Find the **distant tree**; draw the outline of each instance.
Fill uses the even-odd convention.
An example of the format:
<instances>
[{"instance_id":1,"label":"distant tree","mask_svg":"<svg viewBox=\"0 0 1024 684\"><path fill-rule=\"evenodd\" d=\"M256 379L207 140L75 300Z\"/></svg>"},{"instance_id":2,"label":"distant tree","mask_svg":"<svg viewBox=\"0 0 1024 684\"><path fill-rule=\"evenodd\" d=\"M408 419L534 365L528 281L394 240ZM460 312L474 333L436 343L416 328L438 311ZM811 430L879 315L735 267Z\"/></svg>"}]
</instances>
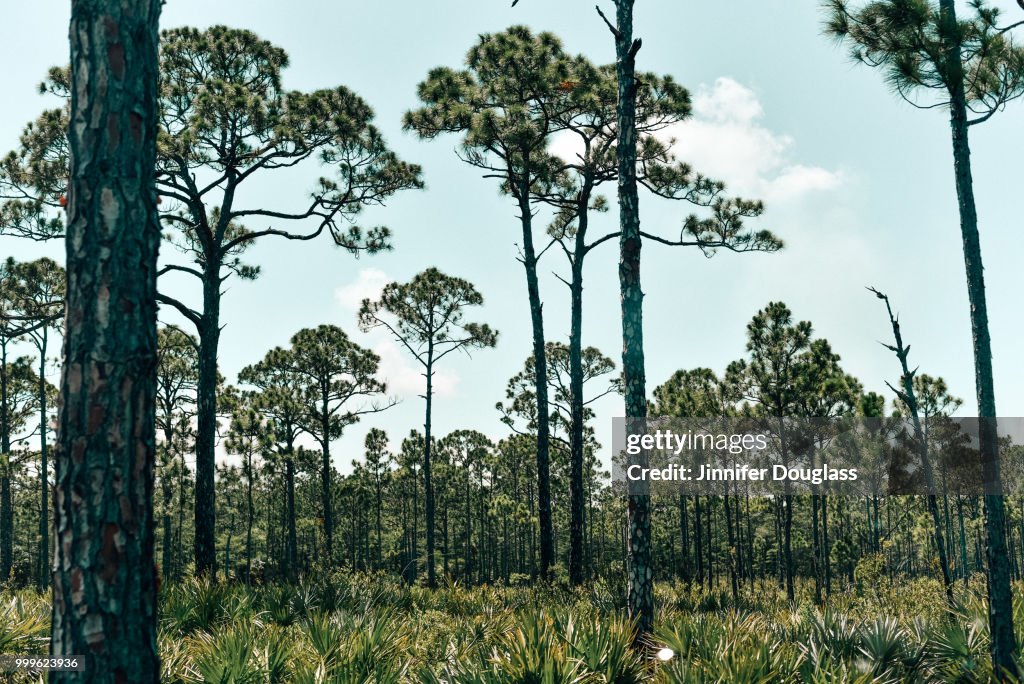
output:
<instances>
[{"instance_id":1,"label":"distant tree","mask_svg":"<svg viewBox=\"0 0 1024 684\"><path fill-rule=\"evenodd\" d=\"M158 299L196 326L201 348L196 452L196 568L199 574L214 571L214 465L217 418L218 348L221 330L220 309L224 282L233 275L245 279L257 278L260 268L243 263L241 255L259 239L270 235L304 242L329 233L336 244L354 254L389 249L389 231L381 226L364 231L354 223L365 206L378 205L400 190L422 187L419 167L402 162L388 147L372 122L373 112L364 101L345 87L304 92L283 90L280 73L289 64L285 51L247 31L215 26L205 30L186 28L167 30L162 35L158 166L157 181L167 238L186 260L164 264L159 274L169 278L192 276L202 291L200 311L162 292ZM22 137L22 149L0 164L0 192L10 200L0 212L0 232L39 238L60 236L64 223L45 212L63 202L62 137L67 122L65 110L52 110L32 124ZM333 177L321 177L305 204L273 207L242 204L252 178L273 177L316 161L333 172ZM53 69L45 89L67 98L65 70ZM256 222L270 226L250 231L245 223Z\"/></svg>"},{"instance_id":2,"label":"distant tree","mask_svg":"<svg viewBox=\"0 0 1024 684\"><path fill-rule=\"evenodd\" d=\"M241 475L245 482L246 553L245 578L246 583L252 583L253 529L255 521L254 488L256 473L256 458L260 456L269 448L271 439L264 421L250 396L235 408L224 443L226 452L242 456Z\"/></svg>"},{"instance_id":3,"label":"distant tree","mask_svg":"<svg viewBox=\"0 0 1024 684\"><path fill-rule=\"evenodd\" d=\"M734 411L719 379L710 368L696 368L691 370L678 370L665 382L655 388L649 412L658 417L674 417L687 419L711 417L722 417L732 415ZM683 558L681 573L684 580L690 582L695 578L702 586L705 578L703 519L702 508L709 512L710 505L702 505L702 496L693 496L693 564L690 555L691 540L690 527L690 497L680 492L678 499L680 528L679 532ZM709 537L706 543L710 549L711 541Z\"/></svg>"},{"instance_id":4,"label":"distant tree","mask_svg":"<svg viewBox=\"0 0 1024 684\"><path fill-rule=\"evenodd\" d=\"M841 417L853 415L863 388L856 379L842 371L839 355L834 353L827 340L817 339L811 342L798 382L800 415L812 419L805 422L807 435L813 449L823 450L842 430ZM820 605L822 601L822 592L831 593L831 579L828 527L828 499L826 495L816 493L811 496L812 566L815 582L815 602Z\"/></svg>"},{"instance_id":5,"label":"distant tree","mask_svg":"<svg viewBox=\"0 0 1024 684\"><path fill-rule=\"evenodd\" d=\"M376 540L375 559L377 568L381 568L382 558L382 525L383 491L391 477L391 465L394 461L393 456L387 448L388 444L388 438L386 432L378 428L371 428L364 439L365 453L365 466L373 485L375 509L375 532Z\"/></svg>"},{"instance_id":6,"label":"distant tree","mask_svg":"<svg viewBox=\"0 0 1024 684\"><path fill-rule=\"evenodd\" d=\"M13 449L17 443L24 443L27 438L16 438L30 423L32 417L38 413L38 378L32 367L32 358L25 356L11 360L7 358L5 345L0 337L0 450L0 550L0 581L9 580L14 560L13 543L15 530L14 519L14 500L12 494L12 485L21 466L28 456L27 452Z\"/></svg>"},{"instance_id":7,"label":"distant tree","mask_svg":"<svg viewBox=\"0 0 1024 684\"><path fill-rule=\"evenodd\" d=\"M551 436L569 456L569 516L570 540L568 554L571 584L581 584L586 576L584 538L587 503L586 487L587 475L586 453L593 450L596 442L589 424L594 414L591 405L603 397L620 391L619 378L605 378L607 383L594 383L615 370L615 363L593 346L575 351L572 338L569 345L549 341L546 346ZM502 421L519 434L526 434L516 423L517 418L525 420L525 431L535 431L537 423L537 405L535 391L535 364L532 356L527 358L524 369L508 380L506 388L506 402L500 402L495 406L502 415ZM581 451L577 460L574 453L577 445Z\"/></svg>"},{"instance_id":8,"label":"distant tree","mask_svg":"<svg viewBox=\"0 0 1024 684\"><path fill-rule=\"evenodd\" d=\"M191 433L191 422L195 415L196 392L198 381L198 340L176 327L163 327L158 330L158 345L156 430L162 440L159 451L158 475L163 505L162 518L163 547L162 562L163 572L178 578L181 564L181 550L172 544L173 477L177 476L179 489L179 516L181 512L183 479L187 469L184 450L177 448L182 445L181 437Z\"/></svg>"},{"instance_id":9,"label":"distant tree","mask_svg":"<svg viewBox=\"0 0 1024 684\"><path fill-rule=\"evenodd\" d=\"M289 372L294 376L302 397L303 412L299 427L318 442L321 453L321 501L327 560L332 559L334 551L334 513L332 499L332 470L330 443L341 437L345 428L359 421L361 416L386 410L396 403L393 399L377 400L388 391L384 383L376 379L380 359L376 354L352 342L344 331L334 325L321 325L316 328L304 329L292 336Z\"/></svg>"},{"instance_id":10,"label":"distant tree","mask_svg":"<svg viewBox=\"0 0 1024 684\"><path fill-rule=\"evenodd\" d=\"M402 570L402 576L409 584L414 583L418 575L419 558L418 554L419 518L419 484L422 474L422 459L426 450L423 434L415 430L411 430L409 436L403 439L398 456L398 462L404 473L404 480L407 485L407 491L411 490L411 509L412 517L407 534L406 545L408 552Z\"/></svg>"},{"instance_id":11,"label":"distant tree","mask_svg":"<svg viewBox=\"0 0 1024 684\"><path fill-rule=\"evenodd\" d=\"M942 107L949 110L954 168L970 308L978 410L981 420L980 440L985 479L998 490L1000 473L991 347L977 211L970 156L969 127L986 121L1009 102L1024 95L1024 48L1014 44L1010 31L1024 22L998 27L1000 12L980 0L971 3L972 16L964 21L957 18L955 0L941 0L936 4L928 0L874 0L859 7L846 0L828 0L827 34L850 43L855 60L883 70L886 79L899 96L912 105L924 109ZM1017 649L1012 619L1009 557L1006 545L1004 499L995 495L985 497L986 556L988 561L991 646L993 666L999 676L1016 676L1018 669L1015 660Z\"/></svg>"},{"instance_id":12,"label":"distant tree","mask_svg":"<svg viewBox=\"0 0 1024 684\"><path fill-rule=\"evenodd\" d=\"M298 551L296 493L296 479L297 467L302 460L297 454L296 442L303 430L304 421L307 414L302 382L292 371L294 352L277 347L268 352L260 362L243 368L239 373L239 382L259 389L252 401L268 423L268 431L273 442L274 458L281 462L284 485L283 517L286 527L284 543L285 552L282 567L286 578L294 580L298 569Z\"/></svg>"},{"instance_id":13,"label":"distant tree","mask_svg":"<svg viewBox=\"0 0 1024 684\"><path fill-rule=\"evenodd\" d=\"M549 452L548 397L544 379L547 375L542 303L538 277L538 261L545 250L535 247L533 194L553 182L552 158L545 152L551 135L559 128L556 121L560 108L567 106L566 96L572 68L559 40L550 33L533 34L527 27L514 26L501 33L482 35L466 56L466 69L459 71L445 67L433 68L417 90L424 107L406 114L404 126L426 139L434 139L446 133L464 134L459 158L499 181L502 192L511 196L518 208L522 242L519 258L525 269L532 328L538 413L537 428L537 464L540 540L540 574L546 578L553 560Z\"/></svg>"},{"instance_id":14,"label":"distant tree","mask_svg":"<svg viewBox=\"0 0 1024 684\"><path fill-rule=\"evenodd\" d=\"M776 431L779 438L782 464L788 464L793 449L784 418L800 415L803 386L802 376L806 373L812 338L812 327L809 321L794 322L789 308L783 302L772 302L757 313L747 327L747 348L751 361L736 361L728 365L725 381L735 398L751 402L763 417L776 423ZM794 496L787 490L782 499L783 531L783 548L787 597L792 602L795 598L792 534Z\"/></svg>"},{"instance_id":15,"label":"distant tree","mask_svg":"<svg viewBox=\"0 0 1024 684\"><path fill-rule=\"evenodd\" d=\"M472 476L474 472L482 473L484 468L484 459L492 445L489 439L481 433L474 430L456 430L438 441L438 453L445 453L449 462L461 471L453 480L463 483L464 514L463 561L462 574L467 582L473 582L473 551L472 532L473 528L472 499Z\"/></svg>"},{"instance_id":16,"label":"distant tree","mask_svg":"<svg viewBox=\"0 0 1024 684\"><path fill-rule=\"evenodd\" d=\"M70 170L67 231L67 308L55 466L55 563L50 655L61 658L74 655L83 661L81 670L50 672L50 682L159 682L161 668L156 644L157 588L154 553L153 501L157 356L157 255L161 235L155 189L158 94L158 28L161 0L72 0L70 46L71 61L69 130Z\"/></svg>"},{"instance_id":17,"label":"distant tree","mask_svg":"<svg viewBox=\"0 0 1024 684\"><path fill-rule=\"evenodd\" d=\"M492 347L497 343L498 333L487 325L465 321L466 307L483 305L483 297L469 281L447 275L435 268L429 268L406 283L393 282L386 285L378 301L364 299L359 312L360 326L364 331L379 328L386 330L423 366L426 383L423 463L428 585L436 587L434 523L434 497L431 469L433 380L437 363L452 352Z\"/></svg>"},{"instance_id":18,"label":"distant tree","mask_svg":"<svg viewBox=\"0 0 1024 684\"><path fill-rule=\"evenodd\" d=\"M49 486L48 439L51 421L50 410L52 404L48 399L50 385L46 382L47 359L51 328L60 330L63 322L66 274L63 268L51 259L43 258L38 260L16 265L14 274L18 280L17 284L20 314L26 326L26 335L35 347L39 355L37 404L39 412L40 483L39 554L38 583L42 589L48 589L51 570L49 561L50 543Z\"/></svg>"}]
</instances>

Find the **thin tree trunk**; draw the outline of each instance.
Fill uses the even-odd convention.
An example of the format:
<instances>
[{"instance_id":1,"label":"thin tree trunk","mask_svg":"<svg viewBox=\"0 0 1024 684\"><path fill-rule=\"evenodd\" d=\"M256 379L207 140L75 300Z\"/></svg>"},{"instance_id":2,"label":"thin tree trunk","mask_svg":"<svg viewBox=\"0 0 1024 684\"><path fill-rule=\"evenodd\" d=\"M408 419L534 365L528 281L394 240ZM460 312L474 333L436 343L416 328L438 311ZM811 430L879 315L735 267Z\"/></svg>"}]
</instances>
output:
<instances>
[{"instance_id":1,"label":"thin tree trunk","mask_svg":"<svg viewBox=\"0 0 1024 684\"><path fill-rule=\"evenodd\" d=\"M217 422L217 409L216 402L218 366L217 360L220 330L219 312L220 304L220 285L219 264L212 262L207 265L203 281L203 295L204 305L199 332L200 343L199 352L197 395L196 472L194 511L195 515L194 550L196 575L217 576L215 532L216 528L215 477L215 449Z\"/></svg>"},{"instance_id":2,"label":"thin tree trunk","mask_svg":"<svg viewBox=\"0 0 1024 684\"><path fill-rule=\"evenodd\" d=\"M160 0L73 0L71 14L70 184L67 232L67 302L54 494L56 549L50 655L57 657L77 656L83 660L81 671L51 673L50 682L71 683L159 682L160 666L156 643L156 576L154 558L153 494L156 444L157 324L156 288L157 256L161 233L156 207L155 171Z\"/></svg>"},{"instance_id":3,"label":"thin tree trunk","mask_svg":"<svg viewBox=\"0 0 1024 684\"><path fill-rule=\"evenodd\" d=\"M40 441L40 515L39 530L40 540L39 585L42 590L46 590L49 586L50 575L49 544L49 530L50 526L48 472L47 413L48 409L46 394L46 357L48 337L48 329L45 324L40 332L38 347L40 355L39 374Z\"/></svg>"},{"instance_id":4,"label":"thin tree trunk","mask_svg":"<svg viewBox=\"0 0 1024 684\"><path fill-rule=\"evenodd\" d=\"M11 447L10 422L12 411L9 394L9 367L7 359L7 349L8 339L4 338L0 343L0 582L6 582L10 576L13 560L13 512L10 487L11 471L10 451Z\"/></svg>"},{"instance_id":5,"label":"thin tree trunk","mask_svg":"<svg viewBox=\"0 0 1024 684\"><path fill-rule=\"evenodd\" d=\"M583 266L586 253L586 237L588 226L588 210L590 198L590 183L589 178L580 194L577 206L577 229L571 266L572 272L570 285L571 313L569 348L570 396L570 518L569 560L569 580L571 586L578 586L584 582L584 547L585 502L583 485L584 451L584 399L583 394L584 376L582 360L582 320Z\"/></svg>"},{"instance_id":6,"label":"thin tree trunk","mask_svg":"<svg viewBox=\"0 0 1024 684\"><path fill-rule=\"evenodd\" d=\"M623 366L626 415L631 424L627 427L630 433L642 434L645 429L647 406L643 339L643 297L640 274L642 238L640 234L640 220L636 170L637 154L635 57L641 43L633 40L633 0L616 0L616 42L618 97L618 195L620 214L620 256L619 267L623 344ZM653 628L654 607L650 503L647 482L634 482L628 497L627 605L630 617L637 621L637 638L643 641ZM648 453L642 451L632 462L646 468L648 461Z\"/></svg>"},{"instance_id":7,"label":"thin tree trunk","mask_svg":"<svg viewBox=\"0 0 1024 684\"><path fill-rule=\"evenodd\" d=\"M253 500L253 469L252 452L250 449L247 454L247 512L248 516L247 523L246 546L246 582L252 584L253 529L255 516L255 512Z\"/></svg>"},{"instance_id":8,"label":"thin tree trunk","mask_svg":"<svg viewBox=\"0 0 1024 684\"><path fill-rule=\"evenodd\" d=\"M425 436L423 473L424 479L425 504L427 582L430 588L436 587L435 548L435 523L434 496L431 472L431 443L433 359L433 341L430 341L428 350L426 367L425 418L424 428Z\"/></svg>"},{"instance_id":9,"label":"thin tree trunk","mask_svg":"<svg viewBox=\"0 0 1024 684\"><path fill-rule=\"evenodd\" d=\"M991 350L980 240L971 166L968 132L968 118L960 44L949 44L947 48L947 61L956 70L950 81L950 120L957 192L971 318L977 401L980 420L979 437L986 491L984 499L984 520L986 535L986 557L988 564L988 581L990 648L994 668L1013 676L1018 672L1015 657L1017 649L1012 616L1012 603L1006 542L1004 534L1004 501L1002 497ZM956 21L954 0L940 0L943 21L949 26Z\"/></svg>"},{"instance_id":10,"label":"thin tree trunk","mask_svg":"<svg viewBox=\"0 0 1024 684\"><path fill-rule=\"evenodd\" d=\"M289 443L285 461L286 471L286 491L285 495L287 532L285 539L286 577L293 581L296 577L298 562L295 493L295 466L292 454L292 447Z\"/></svg>"},{"instance_id":11,"label":"thin tree trunk","mask_svg":"<svg viewBox=\"0 0 1024 684\"><path fill-rule=\"evenodd\" d=\"M540 532L540 575L545 580L549 579L550 568L554 561L554 539L551 508L550 479L550 437L547 376L547 366L543 318L543 304L540 298L537 270L538 257L534 248L529 177L524 177L520 183L518 193L523 244L522 262L526 273L533 339L533 350L537 415L537 452L536 456L538 491L538 513ZM528 155L523 162L527 170L524 175L529 172L530 162Z\"/></svg>"}]
</instances>

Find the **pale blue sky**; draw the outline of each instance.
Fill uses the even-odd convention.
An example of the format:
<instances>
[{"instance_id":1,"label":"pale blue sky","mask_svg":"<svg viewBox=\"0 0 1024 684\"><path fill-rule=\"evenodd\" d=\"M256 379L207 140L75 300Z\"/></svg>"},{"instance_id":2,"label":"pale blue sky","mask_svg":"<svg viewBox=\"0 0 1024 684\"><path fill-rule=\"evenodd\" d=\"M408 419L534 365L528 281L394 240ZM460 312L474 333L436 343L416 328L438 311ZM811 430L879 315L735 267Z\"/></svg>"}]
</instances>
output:
<instances>
[{"instance_id":1,"label":"pale blue sky","mask_svg":"<svg viewBox=\"0 0 1024 684\"><path fill-rule=\"evenodd\" d=\"M722 255L707 261L698 252L649 246L643 254L648 375L651 390L677 369L707 366L718 372L743 353L745 325L760 306L780 298L833 344L848 370L877 392L899 372L895 358L876 343L891 335L884 312L862 286L871 284L890 293L921 371L944 376L965 401L964 416L973 411L974 373L946 113L917 111L893 98L876 72L850 64L845 51L820 34L821 14L812 0L734 0L718 3L641 0L636 7L640 68L673 75L695 93L696 121L677 131L681 156L728 182L737 193L765 199L768 208L761 222L787 240L787 250L777 255ZM391 145L406 159L423 165L426 191L404 193L366 215L365 225L386 224L395 232L395 252L356 260L327 243L264 242L249 253L264 273L255 283L231 282L223 304L222 369L229 378L302 327L334 322L383 354L386 373L403 403L350 430L333 449L343 470L362 450L362 436L371 425L385 428L396 441L423 420L414 367L382 337L359 334L349 300L386 279L406 279L430 265L475 282L487 303L475 316L501 330L499 348L447 363L435 412L437 433L470 426L497 437L505 433L493 406L530 351L529 315L521 266L515 259L517 224L514 207L493 184L454 158L455 137L424 143L401 131L401 114L417 104L414 87L434 65L458 66L477 35L520 23L559 34L567 49L603 63L613 60L612 39L587 0L524 0L513 10L505 0L354 1L167 0L162 26L225 24L251 29L289 51L292 66L284 74L285 87L303 90L345 84L370 102ZM1001 415L1024 415L1023 376L1017 346L1024 332L1021 305L1024 245L1019 208L1024 109L1015 106L971 132ZM43 0L6 7L0 33L5 103L0 115L0 148L13 148L22 126L48 104L34 89L49 65L66 62L67 1ZM585 343L619 360L620 342L615 246L611 244L592 256L586 275ZM568 319L566 288L550 273L566 271L561 256L551 251L541 265L548 339L567 341ZM292 175L256 187L250 196L282 207L301 202L314 178ZM671 235L685 214L685 207L647 197L641 206L644 226ZM60 255L63 249L0 237L0 252L24 259L44 253ZM598 404L598 439L611 443L611 417L622 413L621 400L612 396ZM594 231L614 227L615 212L599 219ZM1021 12L1012 0L999 0L1010 18Z\"/></svg>"}]
</instances>

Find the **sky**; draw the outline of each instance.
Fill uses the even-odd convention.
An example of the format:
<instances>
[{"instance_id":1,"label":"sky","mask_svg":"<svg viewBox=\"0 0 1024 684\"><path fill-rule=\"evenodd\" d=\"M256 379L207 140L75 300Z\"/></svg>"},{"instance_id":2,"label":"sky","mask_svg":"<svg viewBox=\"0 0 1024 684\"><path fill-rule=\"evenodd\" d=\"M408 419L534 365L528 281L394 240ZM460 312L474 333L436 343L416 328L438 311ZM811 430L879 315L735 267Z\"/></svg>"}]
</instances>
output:
<instances>
[{"instance_id":1,"label":"sky","mask_svg":"<svg viewBox=\"0 0 1024 684\"><path fill-rule=\"evenodd\" d=\"M648 390L683 368L709 367L718 373L744 353L746 322L770 301L786 301L797 320L809 320L868 389L888 394L884 382L899 377L898 360L878 343L892 336L884 310L865 285L889 293L920 371L945 377L952 392L965 400L961 416L975 412L970 326L947 118L943 110L918 111L895 98L876 71L852 63L846 50L821 34L821 10L813 0L734 0L714 3L677 0L642 0L636 4L636 35L644 39L637 68L671 75L694 94L694 117L671 130L678 157L727 184L729 193L765 201L766 213L750 226L771 229L787 243L780 254L720 254L709 260L698 251L647 245L642 253ZM337 467L348 472L369 427L385 428L394 444L423 422L422 375L411 359L381 332L362 334L355 323L357 304L392 280L405 281L431 265L475 283L486 303L467 316L500 330L498 348L447 358L435 381L434 433L472 427L498 439L507 433L494 406L531 351L530 318L522 265L516 260L518 225L515 208L494 183L456 158L457 137L422 142L400 128L402 113L417 106L416 86L435 65L458 67L478 35L520 24L559 35L566 49L602 64L614 61L614 44L590 1L580 0L522 0L513 10L505 0L361 0L167 0L161 27L225 25L251 30L289 52L284 87L303 91L345 84L373 106L377 124L400 157L422 165L426 190L403 192L361 218L362 225L387 225L394 233L394 252L355 259L326 240L306 244L266 238L245 255L263 271L255 282L229 281L222 306L221 371L229 378L304 327L333 323L381 356L381 374L401 403L350 428L332 448ZM1024 416L1024 375L1017 344L1024 336L1021 198L1024 101L970 131L993 346L997 404L1000 416ZM49 66L67 62L68 1L40 0L8 5L0 29L4 105L0 110L0 149L13 149L23 125L52 103L36 91ZM621 361L616 243L610 242L587 258L584 301L584 342ZM553 250L540 261L547 339L567 343L569 316L565 259ZM261 179L243 197L269 208L300 207L315 183L317 170ZM643 228L673 238L690 209L676 202L641 196ZM0 256L62 258L62 246L0 237ZM611 395L595 404L597 437L608 449L612 418L623 413L622 399ZM593 235L613 231L615 211L593 220ZM187 283L170 292L194 303L199 292ZM1008 20L1021 14L1014 0L998 0Z\"/></svg>"}]
</instances>

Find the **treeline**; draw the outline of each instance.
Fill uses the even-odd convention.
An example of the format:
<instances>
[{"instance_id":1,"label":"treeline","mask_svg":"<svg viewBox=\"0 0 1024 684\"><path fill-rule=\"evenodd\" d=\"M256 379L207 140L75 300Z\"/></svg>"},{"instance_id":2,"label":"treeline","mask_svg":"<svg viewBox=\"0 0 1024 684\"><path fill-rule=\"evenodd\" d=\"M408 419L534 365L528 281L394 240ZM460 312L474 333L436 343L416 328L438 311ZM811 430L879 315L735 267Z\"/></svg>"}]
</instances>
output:
<instances>
[{"instance_id":1,"label":"treeline","mask_svg":"<svg viewBox=\"0 0 1024 684\"><path fill-rule=\"evenodd\" d=\"M362 445L344 439L344 427L394 405L377 373L379 360L334 325L296 332L287 348L275 348L240 372L236 383L222 385L217 428L222 460L217 470L216 565L226 578L255 583L293 580L339 569L387 572L411 582L425 579L428 523L436 540L435 572L442 582L528 584L540 578L536 473L536 409L531 358L508 383L494 416L512 428L512 434L496 443L477 430L463 429L432 438L433 523L425 512L424 433L392 434L371 427ZM792 592L795 578L811 579L817 600L858 580L858 570L891 578L937 576L935 541L923 496L750 498L737 483L722 484L730 496L655 497L652 501L653 555L662 577L735 592L772 585ZM680 370L654 390L650 415L689 417L782 411L792 416L895 416L896 429L906 429L907 406L891 404L845 372L827 340L814 337L810 322L794 320L785 305L774 302L758 313L748 326L748 356L729 365L720 378L711 369ZM176 327L160 330L157 426L160 438L156 488L157 551L164 577L177 580L194 573L195 450L198 372L197 340ZM12 513L3 535L11 543L6 576L14 585L44 585L47 579L41 448L52 423L53 397L40 404L38 359L1 357L5 437L13 445L7 490ZM597 455L599 445L590 424L586 425L585 506L582 557L584 579L621 578L626 560L625 499L611 487ZM568 582L570 474L568 347L548 342L552 475L555 581ZM9 312L24 311L20 329L11 328L10 348L27 350L50 324L60 296L31 276L60 273L53 262L7 262L0 297ZM968 581L985 566L981 497L948 495L941 498L942 532L953 578ZM922 374L913 379L920 412L933 422L962 405L941 379ZM614 362L593 348L586 348L586 404L621 389ZM1013 501L1006 524L1012 574L1024 578L1024 502ZM951 453L940 430L930 437L933 454ZM343 475L331 450L352 458Z\"/></svg>"}]
</instances>

